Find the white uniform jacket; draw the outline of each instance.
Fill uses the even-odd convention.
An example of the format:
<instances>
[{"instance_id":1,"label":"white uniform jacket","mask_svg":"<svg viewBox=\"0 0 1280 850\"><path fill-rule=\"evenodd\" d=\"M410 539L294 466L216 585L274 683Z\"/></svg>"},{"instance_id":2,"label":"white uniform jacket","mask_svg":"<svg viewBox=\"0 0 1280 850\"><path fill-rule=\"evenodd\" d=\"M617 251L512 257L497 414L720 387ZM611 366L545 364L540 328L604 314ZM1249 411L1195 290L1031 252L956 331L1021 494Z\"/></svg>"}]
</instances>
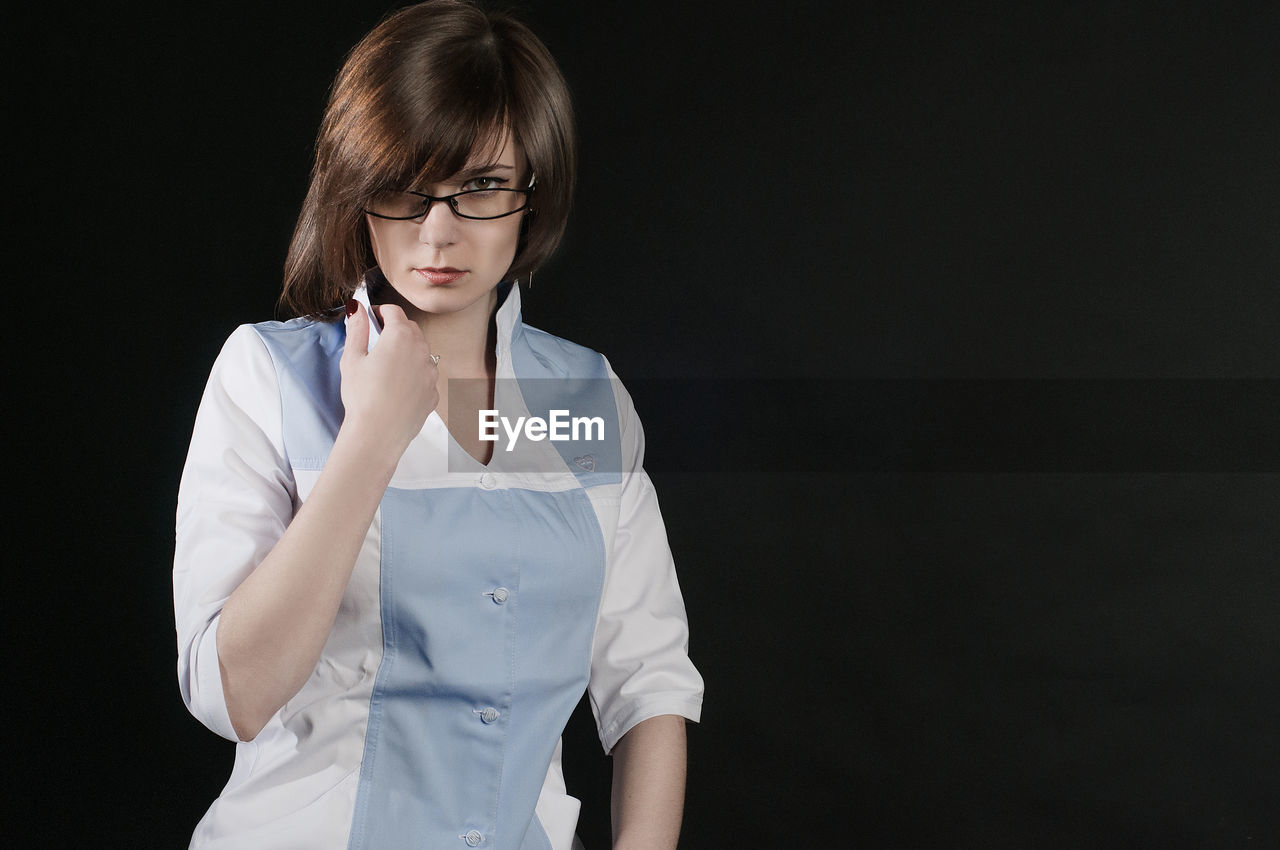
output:
<instances>
[{"instance_id":1,"label":"white uniform jacket","mask_svg":"<svg viewBox=\"0 0 1280 850\"><path fill-rule=\"evenodd\" d=\"M569 850L580 803L566 793L560 762L560 734L585 687L606 752L637 722L666 713L699 720L703 682L687 656L688 624L655 492L642 467L644 436L630 399L602 355L522 324L519 285L502 285L497 316L498 411L543 416L555 408L587 408L604 422L603 439L588 446L525 439L511 452L504 432L487 467L460 449L434 411L404 453L367 535L329 638L312 677L252 741L238 743L232 776L194 832L192 848L504 848ZM342 419L338 364L346 337L345 324L297 320L241 326L231 335L214 365L197 417L178 498L174 586L180 690L191 713L220 736L236 740L224 701L216 640L222 606L238 585L271 550L319 477Z\"/></svg>"}]
</instances>

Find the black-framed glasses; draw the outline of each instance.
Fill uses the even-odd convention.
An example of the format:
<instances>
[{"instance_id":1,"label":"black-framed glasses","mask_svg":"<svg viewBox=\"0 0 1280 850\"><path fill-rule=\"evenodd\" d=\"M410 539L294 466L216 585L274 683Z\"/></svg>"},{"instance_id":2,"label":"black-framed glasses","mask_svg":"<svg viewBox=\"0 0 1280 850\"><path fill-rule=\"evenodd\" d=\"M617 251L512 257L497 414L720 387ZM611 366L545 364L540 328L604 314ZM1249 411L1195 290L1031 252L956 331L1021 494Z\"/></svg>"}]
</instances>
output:
<instances>
[{"instance_id":1,"label":"black-framed glasses","mask_svg":"<svg viewBox=\"0 0 1280 850\"><path fill-rule=\"evenodd\" d=\"M519 212L528 206L534 186L522 189L499 188L466 190L446 196L434 196L421 192L410 190L382 192L372 198L364 211L369 214L383 219L420 221L424 219L434 202L447 202L453 213L463 219L478 220L488 220L500 218Z\"/></svg>"}]
</instances>

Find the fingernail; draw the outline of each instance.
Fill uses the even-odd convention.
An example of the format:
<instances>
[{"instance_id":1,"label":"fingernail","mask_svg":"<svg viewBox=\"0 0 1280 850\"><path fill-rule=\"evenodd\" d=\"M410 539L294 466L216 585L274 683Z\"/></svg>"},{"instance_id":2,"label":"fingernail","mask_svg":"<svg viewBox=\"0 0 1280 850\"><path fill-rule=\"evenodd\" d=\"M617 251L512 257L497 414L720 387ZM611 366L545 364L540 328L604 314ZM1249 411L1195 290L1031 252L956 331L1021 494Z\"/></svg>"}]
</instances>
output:
<instances>
[{"instance_id":1,"label":"fingernail","mask_svg":"<svg viewBox=\"0 0 1280 850\"><path fill-rule=\"evenodd\" d=\"M353 299L347 299L345 303L345 311L348 318L358 311L358 303Z\"/></svg>"}]
</instances>

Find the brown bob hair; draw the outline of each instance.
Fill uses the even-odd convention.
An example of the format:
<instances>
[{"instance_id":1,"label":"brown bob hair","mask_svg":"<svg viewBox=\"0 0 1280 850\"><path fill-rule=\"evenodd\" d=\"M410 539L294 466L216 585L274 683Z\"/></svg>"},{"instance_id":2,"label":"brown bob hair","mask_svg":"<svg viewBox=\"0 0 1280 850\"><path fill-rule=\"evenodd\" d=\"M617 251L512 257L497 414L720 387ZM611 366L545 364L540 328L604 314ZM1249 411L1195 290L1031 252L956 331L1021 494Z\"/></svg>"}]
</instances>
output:
<instances>
[{"instance_id":1,"label":"brown bob hair","mask_svg":"<svg viewBox=\"0 0 1280 850\"><path fill-rule=\"evenodd\" d=\"M353 294L367 270L375 264L363 210L377 192L443 181L463 169L474 152L496 151L507 129L522 147L536 184L517 251L504 279L517 279L538 269L554 251L564 232L575 180L576 156L571 102L566 83L547 49L528 28L504 12L485 12L462 0L429 0L391 14L352 49L334 83L318 137L310 185L297 222L285 264L281 308L290 314L332 321L344 314L334 310Z\"/></svg>"}]
</instances>

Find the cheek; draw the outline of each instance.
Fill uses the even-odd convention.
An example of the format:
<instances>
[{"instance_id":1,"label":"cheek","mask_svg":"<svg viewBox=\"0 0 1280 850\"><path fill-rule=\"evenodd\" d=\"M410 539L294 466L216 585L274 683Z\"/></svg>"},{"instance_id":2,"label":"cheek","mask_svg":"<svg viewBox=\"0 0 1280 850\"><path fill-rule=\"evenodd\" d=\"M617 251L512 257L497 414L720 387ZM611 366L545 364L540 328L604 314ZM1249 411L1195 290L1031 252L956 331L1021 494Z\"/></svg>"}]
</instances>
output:
<instances>
[{"instance_id":1,"label":"cheek","mask_svg":"<svg viewBox=\"0 0 1280 850\"><path fill-rule=\"evenodd\" d=\"M501 233L497 235L494 251L504 266L509 264L513 259L519 244L520 230L520 223L518 219L510 225L504 224Z\"/></svg>"}]
</instances>

